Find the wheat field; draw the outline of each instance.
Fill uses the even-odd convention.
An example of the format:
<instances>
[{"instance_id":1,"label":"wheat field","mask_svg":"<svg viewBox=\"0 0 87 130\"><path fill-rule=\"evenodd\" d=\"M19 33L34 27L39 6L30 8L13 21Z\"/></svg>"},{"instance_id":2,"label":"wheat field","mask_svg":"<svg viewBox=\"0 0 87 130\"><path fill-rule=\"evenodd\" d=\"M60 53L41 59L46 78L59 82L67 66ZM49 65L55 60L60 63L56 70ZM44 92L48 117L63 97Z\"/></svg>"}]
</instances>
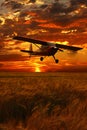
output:
<instances>
[{"instance_id":1,"label":"wheat field","mask_svg":"<svg viewBox=\"0 0 87 130\"><path fill-rule=\"evenodd\" d=\"M12 73L7 72L1 72L0 75L0 130L87 130L87 74L85 73L65 73L61 72L57 73L25 73L21 72L17 73L16 72Z\"/></svg>"}]
</instances>

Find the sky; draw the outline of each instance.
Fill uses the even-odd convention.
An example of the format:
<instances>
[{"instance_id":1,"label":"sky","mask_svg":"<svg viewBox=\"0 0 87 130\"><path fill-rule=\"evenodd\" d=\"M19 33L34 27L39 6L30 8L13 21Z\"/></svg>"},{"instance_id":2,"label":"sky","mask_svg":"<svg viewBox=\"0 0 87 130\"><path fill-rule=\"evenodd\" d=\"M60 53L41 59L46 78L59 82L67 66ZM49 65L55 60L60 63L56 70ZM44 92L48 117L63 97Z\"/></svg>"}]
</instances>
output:
<instances>
[{"instance_id":1,"label":"sky","mask_svg":"<svg viewBox=\"0 0 87 130\"><path fill-rule=\"evenodd\" d=\"M69 71L74 71L87 72L87 0L34 0L0 0L0 71L8 71L39 72L50 72ZM83 49L77 53L74 54L69 51L59 52L54 56L59 59L59 63L57 64L55 63L53 58L51 57L46 57L43 62L40 61L40 57L31 57L31 59L30 59L28 54L24 54L23 52L20 52L20 49L28 49L30 43L26 42L13 40L13 37L16 35L41 40L54 42L62 44L83 47ZM33 45L33 49L36 50L36 49Z\"/></svg>"}]
</instances>

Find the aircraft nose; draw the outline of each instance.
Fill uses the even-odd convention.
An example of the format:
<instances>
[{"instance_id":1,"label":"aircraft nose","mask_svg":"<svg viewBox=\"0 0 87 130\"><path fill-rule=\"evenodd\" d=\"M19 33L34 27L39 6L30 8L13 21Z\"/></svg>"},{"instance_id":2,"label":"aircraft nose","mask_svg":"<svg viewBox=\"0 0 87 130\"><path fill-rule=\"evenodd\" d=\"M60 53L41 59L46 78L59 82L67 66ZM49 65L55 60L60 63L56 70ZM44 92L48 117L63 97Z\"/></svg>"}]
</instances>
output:
<instances>
[{"instance_id":1,"label":"aircraft nose","mask_svg":"<svg viewBox=\"0 0 87 130\"><path fill-rule=\"evenodd\" d=\"M58 50L58 47L55 46L51 48L55 49L53 50Z\"/></svg>"},{"instance_id":2,"label":"aircraft nose","mask_svg":"<svg viewBox=\"0 0 87 130\"><path fill-rule=\"evenodd\" d=\"M54 49L58 49L58 47L54 46Z\"/></svg>"}]
</instances>

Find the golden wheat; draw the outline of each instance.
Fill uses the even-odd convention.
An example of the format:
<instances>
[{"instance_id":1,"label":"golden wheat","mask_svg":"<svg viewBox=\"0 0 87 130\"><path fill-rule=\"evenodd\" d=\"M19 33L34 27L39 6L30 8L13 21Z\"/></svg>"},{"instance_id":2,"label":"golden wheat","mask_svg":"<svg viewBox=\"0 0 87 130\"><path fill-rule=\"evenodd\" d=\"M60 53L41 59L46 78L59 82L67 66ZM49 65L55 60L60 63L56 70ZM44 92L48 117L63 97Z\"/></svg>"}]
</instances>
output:
<instances>
[{"instance_id":1,"label":"golden wheat","mask_svg":"<svg viewBox=\"0 0 87 130\"><path fill-rule=\"evenodd\" d=\"M19 72L21 73L0 73L0 130L52 130L86 130L87 128L87 78L87 74L85 73L25 73Z\"/></svg>"}]
</instances>

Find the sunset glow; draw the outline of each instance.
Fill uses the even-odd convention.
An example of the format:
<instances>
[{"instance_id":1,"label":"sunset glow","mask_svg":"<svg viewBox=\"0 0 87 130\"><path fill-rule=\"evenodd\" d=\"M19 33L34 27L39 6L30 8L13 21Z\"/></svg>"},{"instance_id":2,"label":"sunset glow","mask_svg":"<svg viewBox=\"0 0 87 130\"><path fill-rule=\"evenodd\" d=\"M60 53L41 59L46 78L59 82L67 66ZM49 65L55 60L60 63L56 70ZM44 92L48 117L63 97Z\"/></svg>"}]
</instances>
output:
<instances>
[{"instance_id":1,"label":"sunset glow","mask_svg":"<svg viewBox=\"0 0 87 130\"><path fill-rule=\"evenodd\" d=\"M36 67L35 70L35 72L41 72L40 68L38 67Z\"/></svg>"},{"instance_id":2,"label":"sunset glow","mask_svg":"<svg viewBox=\"0 0 87 130\"><path fill-rule=\"evenodd\" d=\"M1 24L0 22L0 24L3 25L5 24L5 19L2 17L0 17Z\"/></svg>"},{"instance_id":3,"label":"sunset glow","mask_svg":"<svg viewBox=\"0 0 87 130\"><path fill-rule=\"evenodd\" d=\"M54 0L49 0L51 1L45 0L29 0L31 1L25 0L26 1L20 0L1 0L0 5L0 71L21 71L36 72L40 72L67 71L87 71L87 1L77 0L58 0L60 1ZM19 51L22 49L29 50L29 47L30 43L21 41L13 40L13 36L21 36L31 38L44 41L60 44L66 45L70 45L74 46L83 47L84 49L75 53L65 50L62 52L58 51L55 55L56 58L59 59L59 63L57 65L54 61L53 57L46 57L43 61L43 62L40 61L40 57L34 57L29 58L29 54L21 52ZM38 48L33 45L33 49L35 52Z\"/></svg>"},{"instance_id":4,"label":"sunset glow","mask_svg":"<svg viewBox=\"0 0 87 130\"><path fill-rule=\"evenodd\" d=\"M68 45L68 41L60 42L59 40L58 42L54 42L56 43L66 45Z\"/></svg>"}]
</instances>

